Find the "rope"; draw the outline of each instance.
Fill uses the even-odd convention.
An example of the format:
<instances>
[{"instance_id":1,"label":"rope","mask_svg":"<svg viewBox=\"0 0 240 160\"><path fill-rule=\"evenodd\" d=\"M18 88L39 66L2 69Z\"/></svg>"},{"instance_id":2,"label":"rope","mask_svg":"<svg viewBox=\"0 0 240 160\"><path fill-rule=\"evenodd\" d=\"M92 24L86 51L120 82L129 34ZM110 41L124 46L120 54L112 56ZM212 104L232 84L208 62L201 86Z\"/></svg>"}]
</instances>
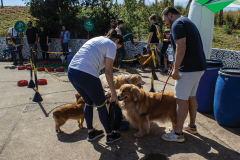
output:
<instances>
[{"instance_id":1,"label":"rope","mask_svg":"<svg viewBox=\"0 0 240 160\"><path fill-rule=\"evenodd\" d=\"M68 81L62 80L56 77L45 68L45 71L49 74L54 78L62 82L70 82Z\"/></svg>"},{"instance_id":2,"label":"rope","mask_svg":"<svg viewBox=\"0 0 240 160\"><path fill-rule=\"evenodd\" d=\"M137 58L129 60L121 60L127 62L137 60Z\"/></svg>"}]
</instances>

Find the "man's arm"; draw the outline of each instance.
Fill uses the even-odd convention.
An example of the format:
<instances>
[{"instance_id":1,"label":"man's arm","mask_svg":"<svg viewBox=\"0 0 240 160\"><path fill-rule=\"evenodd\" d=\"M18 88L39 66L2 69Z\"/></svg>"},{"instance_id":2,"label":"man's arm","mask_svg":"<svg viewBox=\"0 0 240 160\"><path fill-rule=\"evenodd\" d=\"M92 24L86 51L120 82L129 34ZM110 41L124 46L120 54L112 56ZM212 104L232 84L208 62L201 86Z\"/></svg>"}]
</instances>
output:
<instances>
[{"instance_id":1,"label":"man's arm","mask_svg":"<svg viewBox=\"0 0 240 160\"><path fill-rule=\"evenodd\" d=\"M36 40L35 44L38 44L38 33L36 33Z\"/></svg>"},{"instance_id":2,"label":"man's arm","mask_svg":"<svg viewBox=\"0 0 240 160\"><path fill-rule=\"evenodd\" d=\"M147 46L147 50L149 46L149 44L151 41L153 34L153 32L150 32L148 39Z\"/></svg>"},{"instance_id":3,"label":"man's arm","mask_svg":"<svg viewBox=\"0 0 240 160\"><path fill-rule=\"evenodd\" d=\"M36 40L35 44L38 44L38 31L35 27L36 33Z\"/></svg>"},{"instance_id":4,"label":"man's arm","mask_svg":"<svg viewBox=\"0 0 240 160\"><path fill-rule=\"evenodd\" d=\"M48 45L48 38L50 37L46 36L46 45Z\"/></svg>"},{"instance_id":5,"label":"man's arm","mask_svg":"<svg viewBox=\"0 0 240 160\"><path fill-rule=\"evenodd\" d=\"M176 52L175 59L174 68L172 76L172 78L176 80L179 79L180 79L179 73L179 69L185 55L186 49L186 37L184 38L182 38L178 40L175 42L176 46Z\"/></svg>"}]
</instances>

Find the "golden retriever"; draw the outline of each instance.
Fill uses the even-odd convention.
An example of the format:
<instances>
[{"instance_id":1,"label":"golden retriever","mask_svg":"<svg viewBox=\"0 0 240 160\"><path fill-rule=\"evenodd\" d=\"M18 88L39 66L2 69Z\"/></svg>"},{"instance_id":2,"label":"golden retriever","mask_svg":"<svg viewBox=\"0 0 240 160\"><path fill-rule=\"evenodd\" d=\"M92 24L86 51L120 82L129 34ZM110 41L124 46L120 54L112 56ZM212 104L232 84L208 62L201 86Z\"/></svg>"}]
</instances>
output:
<instances>
[{"instance_id":1,"label":"golden retriever","mask_svg":"<svg viewBox=\"0 0 240 160\"><path fill-rule=\"evenodd\" d=\"M155 110L155 108L158 104L162 93L151 93L138 88L134 85L129 84L126 84L122 85L118 93L118 97L119 101L122 101L122 104L118 104L121 109L126 111L126 117L129 121L135 128L139 129L139 132L134 134L135 137L141 137L144 135L149 134L150 128L150 122L155 120L156 121L165 122L170 120L172 123L173 130L175 128L176 124L176 100L174 97L174 93L172 92L168 92L164 93L162 100L159 105ZM150 114L143 116L140 115L148 113Z\"/></svg>"},{"instance_id":2,"label":"golden retriever","mask_svg":"<svg viewBox=\"0 0 240 160\"><path fill-rule=\"evenodd\" d=\"M77 100L77 102L75 102L69 105L61 106L54 110L53 113L53 117L55 121L56 125L56 132L63 132L60 128L61 126L65 124L68 119L73 119L77 120L80 129L86 128L83 126L84 118L84 112L83 114L85 103L84 99L80 96L79 97ZM81 123L80 121L81 119Z\"/></svg>"},{"instance_id":3,"label":"golden retriever","mask_svg":"<svg viewBox=\"0 0 240 160\"><path fill-rule=\"evenodd\" d=\"M140 89L145 83L145 81L143 81L141 76L137 74L130 74L126 75L125 74L121 75L112 77L114 78L115 88L115 89L119 89L123 84L129 84L127 83L133 84L139 87ZM108 81L107 83L106 75L104 74L100 75L99 77L101 81L103 89L104 88L109 88Z\"/></svg>"}]
</instances>

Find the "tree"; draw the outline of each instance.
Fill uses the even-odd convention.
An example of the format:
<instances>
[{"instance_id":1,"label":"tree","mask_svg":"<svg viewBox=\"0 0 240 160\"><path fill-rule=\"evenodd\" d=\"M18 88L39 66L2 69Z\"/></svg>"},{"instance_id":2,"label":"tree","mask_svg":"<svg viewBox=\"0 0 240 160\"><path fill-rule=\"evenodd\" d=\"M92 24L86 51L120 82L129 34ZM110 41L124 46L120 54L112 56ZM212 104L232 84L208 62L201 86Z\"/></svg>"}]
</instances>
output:
<instances>
[{"instance_id":1,"label":"tree","mask_svg":"<svg viewBox=\"0 0 240 160\"><path fill-rule=\"evenodd\" d=\"M219 24L222 25L223 25L223 10L221 10L219 14Z\"/></svg>"},{"instance_id":2,"label":"tree","mask_svg":"<svg viewBox=\"0 0 240 160\"><path fill-rule=\"evenodd\" d=\"M31 15L37 19L35 23L36 23L35 26L39 29L40 25L44 25L47 29L50 37L54 38L59 37L61 30L61 25L63 24L67 26L69 31L73 33L73 31L76 26L76 22L77 20L76 15L79 11L79 7L74 7L80 3L76 0L32 0L29 2L26 0L24 1L28 2L26 4L30 6L29 13L30 11ZM75 35L74 34L70 34L73 35Z\"/></svg>"}]
</instances>

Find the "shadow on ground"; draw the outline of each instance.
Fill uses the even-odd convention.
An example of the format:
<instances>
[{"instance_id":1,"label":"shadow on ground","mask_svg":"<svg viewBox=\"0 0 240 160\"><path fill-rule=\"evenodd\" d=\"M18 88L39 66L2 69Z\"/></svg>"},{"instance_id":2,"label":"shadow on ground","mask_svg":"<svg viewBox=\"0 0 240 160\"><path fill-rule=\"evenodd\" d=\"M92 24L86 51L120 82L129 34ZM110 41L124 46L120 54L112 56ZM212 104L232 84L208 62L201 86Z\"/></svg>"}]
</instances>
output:
<instances>
[{"instance_id":1,"label":"shadow on ground","mask_svg":"<svg viewBox=\"0 0 240 160\"><path fill-rule=\"evenodd\" d=\"M99 160L110 160L114 159L127 160L125 159L133 160L137 159L146 160L164 160L173 155L181 153L182 154L196 154L207 159L233 159L233 157L239 157L240 155L239 153L232 150L219 143L214 140L208 138L199 134L195 135L184 133L186 140L184 143L180 143L170 142L164 141L161 137L165 132L165 127L160 127L155 123L151 123L151 129L150 134L140 138L134 138L133 135L137 130L130 127L129 131L125 132L121 132L122 138L120 141L113 144L108 145L100 143L100 139L97 140L91 143L97 152L101 153ZM72 143L83 140L86 140L87 136L87 130L78 130L73 133L69 134L57 134L59 141L63 142ZM101 137L104 138L104 142L106 137Z\"/></svg>"},{"instance_id":2,"label":"shadow on ground","mask_svg":"<svg viewBox=\"0 0 240 160\"><path fill-rule=\"evenodd\" d=\"M86 140L87 138L87 129L80 129L74 132L69 134L67 133L57 133L57 137L60 142L71 143L77 142L79 141Z\"/></svg>"}]
</instances>

